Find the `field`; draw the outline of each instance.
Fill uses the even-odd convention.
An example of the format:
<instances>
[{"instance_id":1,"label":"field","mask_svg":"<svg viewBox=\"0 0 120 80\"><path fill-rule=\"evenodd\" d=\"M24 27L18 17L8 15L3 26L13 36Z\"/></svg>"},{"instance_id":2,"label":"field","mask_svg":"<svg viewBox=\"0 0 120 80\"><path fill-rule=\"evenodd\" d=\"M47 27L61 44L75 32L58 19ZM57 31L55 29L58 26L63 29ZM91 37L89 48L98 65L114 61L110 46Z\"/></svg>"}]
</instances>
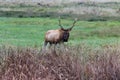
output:
<instances>
[{"instance_id":1,"label":"field","mask_svg":"<svg viewBox=\"0 0 120 80\"><path fill-rule=\"evenodd\" d=\"M89 0L85 2L82 0L79 1L81 2L74 0L76 1L72 0L68 1L69 0L64 1L60 0L52 0L50 1L46 0L42 0L34 2L28 1L22 1L22 0L19 2L15 0L13 2L11 1L12 2L1 1L0 8L0 17L31 17L46 17L57 18L59 16L66 19L67 18L74 18L76 17L80 19L80 20L95 21L100 21L113 20L120 21L120 1L116 2L108 2L110 1L104 3L92 2Z\"/></svg>"},{"instance_id":2,"label":"field","mask_svg":"<svg viewBox=\"0 0 120 80\"><path fill-rule=\"evenodd\" d=\"M61 0L34 0L34 2L28 0L24 1L23 0L19 1L13 0L1 0L0 3L0 80L120 80L120 36L120 1L112 0L102 0L97 2L90 0L86 1L80 0L71 0L69 1L65 0L64 2ZM79 19L70 33L70 37L68 42L64 43L64 45L58 45L54 48L55 47L46 47L46 49L43 47L44 43L44 38L45 34L48 30L55 29L59 29L58 20L59 15L61 17L61 21L64 28L68 28L72 25L75 18L77 17Z\"/></svg>"},{"instance_id":3,"label":"field","mask_svg":"<svg viewBox=\"0 0 120 80\"><path fill-rule=\"evenodd\" d=\"M59 28L58 23L58 18L12 18L1 17L0 20L0 74L0 79L3 80L67 80L65 79L72 80L94 80L98 79L99 80L119 80L120 78L119 76L120 72L120 45L119 47L120 41L120 22L118 21L78 21L75 26L71 32L70 38L68 43L65 43L64 49L59 47L54 50L53 48L44 51L41 49L44 43L44 35L47 30L52 29L57 29ZM73 19L61 19L62 23L64 25L64 29L70 27L73 21Z\"/></svg>"},{"instance_id":4,"label":"field","mask_svg":"<svg viewBox=\"0 0 120 80\"><path fill-rule=\"evenodd\" d=\"M46 31L52 29L59 29L60 27L58 25L58 18L9 18L1 17L0 20L0 44L5 45L22 46L39 46L39 47L43 45L44 41L44 36ZM94 47L98 46L102 46L110 44L116 44L120 43L120 30L119 25L120 27L120 22L118 21L96 21L92 22L84 21L78 21L73 29L70 34L70 39L68 43L65 44L71 45L75 45L84 44L89 45ZM66 19L62 19L62 23L64 26L64 28L68 28L72 25L73 21L73 20Z\"/></svg>"},{"instance_id":5,"label":"field","mask_svg":"<svg viewBox=\"0 0 120 80\"><path fill-rule=\"evenodd\" d=\"M120 46L118 45L110 46L112 45L107 45L101 48L97 48L91 49L91 47L87 47L84 45L78 45L80 46L70 47L71 46L64 47L68 49L68 51L62 49L52 50L48 50L45 52L41 51L38 47L30 48L25 48L5 46L0 47L0 79L3 80L67 80L92 80L119 80L120 78L119 73L120 75Z\"/></svg>"}]
</instances>

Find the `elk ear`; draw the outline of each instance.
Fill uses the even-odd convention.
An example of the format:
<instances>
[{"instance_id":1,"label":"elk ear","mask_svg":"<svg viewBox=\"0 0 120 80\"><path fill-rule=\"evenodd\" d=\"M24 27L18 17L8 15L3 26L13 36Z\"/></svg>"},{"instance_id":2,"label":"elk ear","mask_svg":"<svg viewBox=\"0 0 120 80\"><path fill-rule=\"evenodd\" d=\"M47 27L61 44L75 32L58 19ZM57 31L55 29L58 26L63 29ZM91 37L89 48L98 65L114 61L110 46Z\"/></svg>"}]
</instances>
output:
<instances>
[{"instance_id":1,"label":"elk ear","mask_svg":"<svg viewBox=\"0 0 120 80\"><path fill-rule=\"evenodd\" d=\"M64 28L61 28L61 30L64 30Z\"/></svg>"}]
</instances>

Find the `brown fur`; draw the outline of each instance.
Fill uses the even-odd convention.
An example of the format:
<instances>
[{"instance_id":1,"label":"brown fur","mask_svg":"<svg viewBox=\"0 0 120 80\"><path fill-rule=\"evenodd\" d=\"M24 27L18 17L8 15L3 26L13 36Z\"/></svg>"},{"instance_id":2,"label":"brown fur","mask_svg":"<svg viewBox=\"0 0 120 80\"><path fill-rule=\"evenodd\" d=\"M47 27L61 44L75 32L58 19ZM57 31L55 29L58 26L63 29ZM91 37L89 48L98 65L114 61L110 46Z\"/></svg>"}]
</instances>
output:
<instances>
[{"instance_id":1,"label":"brown fur","mask_svg":"<svg viewBox=\"0 0 120 80\"><path fill-rule=\"evenodd\" d=\"M55 44L63 42L67 42L69 38L69 33L72 29L73 28L75 23L76 23L77 19L76 19L73 24L72 27L68 28L69 29L64 29L61 24L61 22L59 19L59 26L62 28L55 30L48 30L45 35L45 44L44 44L46 47L47 43L54 44Z\"/></svg>"},{"instance_id":2,"label":"brown fur","mask_svg":"<svg viewBox=\"0 0 120 80\"><path fill-rule=\"evenodd\" d=\"M57 29L59 30L50 30L46 32L45 37L45 45L47 45L47 43L54 44L60 43L61 42L65 42L61 39L63 39L63 36L65 31L61 29ZM70 32L68 31L67 31L68 33Z\"/></svg>"}]
</instances>

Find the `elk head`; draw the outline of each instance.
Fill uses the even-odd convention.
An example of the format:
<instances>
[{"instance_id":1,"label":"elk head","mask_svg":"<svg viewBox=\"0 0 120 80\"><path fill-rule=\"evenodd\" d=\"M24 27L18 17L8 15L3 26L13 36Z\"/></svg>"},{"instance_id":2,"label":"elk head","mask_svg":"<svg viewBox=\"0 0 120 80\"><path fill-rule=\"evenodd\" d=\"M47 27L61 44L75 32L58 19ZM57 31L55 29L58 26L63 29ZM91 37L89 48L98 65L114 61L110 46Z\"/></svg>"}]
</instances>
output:
<instances>
[{"instance_id":1,"label":"elk head","mask_svg":"<svg viewBox=\"0 0 120 80\"><path fill-rule=\"evenodd\" d=\"M54 30L48 30L45 35L45 46L48 44L46 43L55 44L62 42L67 42L69 38L69 33L75 25L75 24L77 21L77 19L75 19L71 27L67 29L64 29L62 25L61 26L61 21L59 17L59 23L60 29Z\"/></svg>"},{"instance_id":2,"label":"elk head","mask_svg":"<svg viewBox=\"0 0 120 80\"><path fill-rule=\"evenodd\" d=\"M61 21L59 17L59 24L61 31L61 36L62 34L61 39L61 41L66 42L68 41L69 37L69 32L71 31L75 24L77 20L77 18L75 19L71 27L67 29L64 29L62 25L61 26Z\"/></svg>"}]
</instances>

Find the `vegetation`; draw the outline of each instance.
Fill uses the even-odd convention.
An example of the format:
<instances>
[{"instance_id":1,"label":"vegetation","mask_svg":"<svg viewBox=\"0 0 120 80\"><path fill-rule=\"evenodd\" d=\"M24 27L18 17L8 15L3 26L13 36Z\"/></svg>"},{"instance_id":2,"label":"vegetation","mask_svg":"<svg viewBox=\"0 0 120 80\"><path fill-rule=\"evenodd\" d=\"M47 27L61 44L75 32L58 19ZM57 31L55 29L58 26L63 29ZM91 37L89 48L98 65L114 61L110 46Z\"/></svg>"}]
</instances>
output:
<instances>
[{"instance_id":1,"label":"vegetation","mask_svg":"<svg viewBox=\"0 0 120 80\"><path fill-rule=\"evenodd\" d=\"M0 6L0 80L120 80L119 73L120 75L120 45L119 47L120 41L120 6L120 2L108 2L104 3L90 2L67 2L59 3L59 6L57 0L56 0L55 4L50 4L44 0L43 2L26 3L27 0L23 2L9 2L7 3L2 0ZM63 45L57 45L54 50L53 46L49 48L47 45L46 49L42 47L44 42L44 36L46 31L52 29L59 29L58 22L58 18L60 15L62 19L61 21L65 29L66 28L70 27L75 18L77 17L78 21L73 29L70 34L70 38L68 42ZM73 0L76 1L78 0Z\"/></svg>"},{"instance_id":2,"label":"vegetation","mask_svg":"<svg viewBox=\"0 0 120 80\"><path fill-rule=\"evenodd\" d=\"M58 23L58 17L57 19L45 18L6 18L2 17L1 19L0 17L0 44L5 45L23 46L42 46L44 41L44 35L47 30L53 29L57 29L59 28ZM84 43L88 45L97 46L103 46L109 44L115 44L120 43L120 27L119 29L120 22L118 21L100 21L94 22L82 21L78 21L73 29L70 34L71 34L70 37L69 42L66 44L70 45L82 44ZM62 23L64 26L64 28L66 28L70 27L73 21L73 20L62 19Z\"/></svg>"},{"instance_id":3,"label":"vegetation","mask_svg":"<svg viewBox=\"0 0 120 80\"><path fill-rule=\"evenodd\" d=\"M67 80L92 80L90 79L97 80L119 80L120 78L119 76L120 72L120 53L119 46L105 46L104 48L98 49L92 49L84 46L84 45L80 45L76 47L66 47L64 48L68 48L69 51L59 49L56 51L53 50L41 51L39 49L35 48L34 49L28 48L9 47L4 46L0 48L0 56L2 57L0 61L1 61L0 68L0 79L3 80Z\"/></svg>"},{"instance_id":4,"label":"vegetation","mask_svg":"<svg viewBox=\"0 0 120 80\"><path fill-rule=\"evenodd\" d=\"M19 18L24 17L50 17L54 18L59 16L58 15L62 16L64 18L68 18L77 17L81 20L96 21L96 20L98 21L115 20L119 20L120 22L120 9L119 11L120 6L120 2L108 2L104 3L88 2L68 2L70 1L63 3L65 2L59 3L53 3L53 4L48 2L44 3L43 2L46 2L44 1L42 2L28 3L29 2L24 3L26 2L20 3L19 2L13 3L15 2L8 3L4 4L6 3L1 4L3 3L0 4L0 17L21 17Z\"/></svg>"}]
</instances>

